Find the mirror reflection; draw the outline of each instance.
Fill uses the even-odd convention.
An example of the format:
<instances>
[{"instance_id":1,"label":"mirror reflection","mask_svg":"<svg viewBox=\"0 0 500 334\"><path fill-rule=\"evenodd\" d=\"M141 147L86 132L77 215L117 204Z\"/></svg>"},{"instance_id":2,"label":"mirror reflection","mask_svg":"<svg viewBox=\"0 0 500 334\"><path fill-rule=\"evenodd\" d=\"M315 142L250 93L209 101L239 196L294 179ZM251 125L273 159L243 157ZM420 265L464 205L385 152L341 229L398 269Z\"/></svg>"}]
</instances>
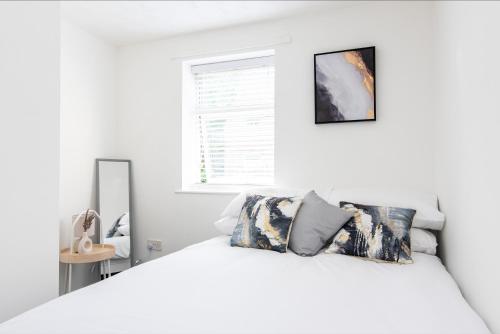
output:
<instances>
[{"instance_id":1,"label":"mirror reflection","mask_svg":"<svg viewBox=\"0 0 500 334\"><path fill-rule=\"evenodd\" d=\"M98 210L100 214L102 225L102 234L100 237L100 243L110 244L114 245L116 250L115 255L111 261L111 273L118 273L131 267L132 260L131 247L131 239L130 198L130 160L97 159L97 168Z\"/></svg>"}]
</instances>

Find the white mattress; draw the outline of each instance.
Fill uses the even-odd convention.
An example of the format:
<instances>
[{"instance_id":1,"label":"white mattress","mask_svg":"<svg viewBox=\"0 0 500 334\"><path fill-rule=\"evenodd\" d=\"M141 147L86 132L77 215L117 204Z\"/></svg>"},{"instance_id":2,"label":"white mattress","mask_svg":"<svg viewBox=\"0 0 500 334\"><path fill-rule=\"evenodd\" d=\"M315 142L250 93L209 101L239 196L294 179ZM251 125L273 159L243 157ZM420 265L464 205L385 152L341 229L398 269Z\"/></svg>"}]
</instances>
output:
<instances>
[{"instance_id":1,"label":"white mattress","mask_svg":"<svg viewBox=\"0 0 500 334\"><path fill-rule=\"evenodd\" d=\"M465 301L455 283L436 256L414 253L415 264L410 265L382 264L342 255L321 254L311 258L300 257L290 252L285 254L268 251L229 247L229 237L218 237L131 269L111 278L53 300L0 325L0 333L182 333L440 333L489 333L484 323Z\"/></svg>"}]
</instances>

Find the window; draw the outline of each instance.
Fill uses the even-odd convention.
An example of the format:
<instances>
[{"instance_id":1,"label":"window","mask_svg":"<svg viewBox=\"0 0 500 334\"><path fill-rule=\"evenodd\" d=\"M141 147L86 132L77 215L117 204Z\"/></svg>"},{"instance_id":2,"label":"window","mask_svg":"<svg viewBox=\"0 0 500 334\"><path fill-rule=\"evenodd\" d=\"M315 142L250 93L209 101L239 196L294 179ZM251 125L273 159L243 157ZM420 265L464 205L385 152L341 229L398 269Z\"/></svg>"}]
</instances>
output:
<instances>
[{"instance_id":1,"label":"window","mask_svg":"<svg viewBox=\"0 0 500 334\"><path fill-rule=\"evenodd\" d=\"M268 54L258 56L220 61L189 63L185 72L188 84L183 87L191 92L184 92L184 99L191 99L183 104L189 109L184 111L183 128L193 138L189 138L183 133L184 141L188 141L192 145L183 145L183 155L191 155L189 159L183 158L183 162L190 161L195 167L190 169L193 174L190 178L192 184L225 185L248 185L253 184L266 185L274 183L274 57ZM183 169L183 173L189 173L189 169ZM183 176L183 182L187 178Z\"/></svg>"}]
</instances>

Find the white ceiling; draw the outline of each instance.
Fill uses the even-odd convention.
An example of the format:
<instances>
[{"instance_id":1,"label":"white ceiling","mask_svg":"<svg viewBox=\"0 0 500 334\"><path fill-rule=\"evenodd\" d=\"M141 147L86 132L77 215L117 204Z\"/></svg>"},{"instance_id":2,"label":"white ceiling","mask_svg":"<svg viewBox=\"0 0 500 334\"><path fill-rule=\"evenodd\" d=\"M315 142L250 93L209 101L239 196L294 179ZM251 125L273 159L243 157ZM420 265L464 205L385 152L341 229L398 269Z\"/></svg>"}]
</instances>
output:
<instances>
[{"instance_id":1,"label":"white ceiling","mask_svg":"<svg viewBox=\"0 0 500 334\"><path fill-rule=\"evenodd\" d=\"M204 30L213 29L266 20L282 18L299 14L349 6L348 1L62 1L62 14L64 18L74 23L114 44L121 45L162 38Z\"/></svg>"}]
</instances>

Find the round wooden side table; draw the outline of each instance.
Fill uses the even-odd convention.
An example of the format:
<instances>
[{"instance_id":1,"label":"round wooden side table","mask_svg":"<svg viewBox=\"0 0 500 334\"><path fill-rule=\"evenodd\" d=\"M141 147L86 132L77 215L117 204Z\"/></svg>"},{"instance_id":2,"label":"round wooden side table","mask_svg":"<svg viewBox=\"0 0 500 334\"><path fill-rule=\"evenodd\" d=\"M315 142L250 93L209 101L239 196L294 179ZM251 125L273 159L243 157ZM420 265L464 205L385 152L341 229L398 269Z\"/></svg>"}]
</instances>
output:
<instances>
[{"instance_id":1,"label":"round wooden side table","mask_svg":"<svg viewBox=\"0 0 500 334\"><path fill-rule=\"evenodd\" d=\"M70 249L68 248L61 250L59 258L60 262L67 264L65 278L66 282L65 289L66 292L71 292L71 287L72 265L75 264L79 264L99 262L103 262L106 270L106 263L108 272L105 276L105 278L111 277L111 271L110 260L115 254L115 249L114 245L108 244L93 244L91 252L83 254L77 253L70 253Z\"/></svg>"}]
</instances>

